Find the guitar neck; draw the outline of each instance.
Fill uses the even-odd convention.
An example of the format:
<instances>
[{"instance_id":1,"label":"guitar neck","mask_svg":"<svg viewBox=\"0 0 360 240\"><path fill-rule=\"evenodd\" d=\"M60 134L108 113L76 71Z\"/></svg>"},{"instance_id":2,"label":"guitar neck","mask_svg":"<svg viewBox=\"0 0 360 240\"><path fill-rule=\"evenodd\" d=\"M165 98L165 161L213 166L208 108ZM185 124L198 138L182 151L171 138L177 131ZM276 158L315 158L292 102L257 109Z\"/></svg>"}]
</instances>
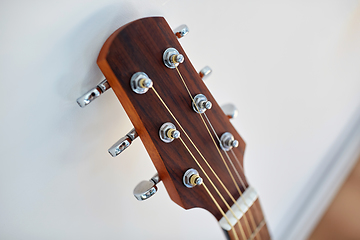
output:
<instances>
[{"instance_id":1,"label":"guitar neck","mask_svg":"<svg viewBox=\"0 0 360 240\"><path fill-rule=\"evenodd\" d=\"M266 223L257 194L253 188L249 187L237 201L238 205L242 209L241 213L235 205L232 206L233 212L228 211L226 214L227 220L223 217L219 222L220 225L223 229L228 239L233 240L237 239L242 240L252 239L259 240L269 240L271 239ZM237 219L234 218L232 213L236 214ZM231 227L228 223L229 220L231 223Z\"/></svg>"}]
</instances>

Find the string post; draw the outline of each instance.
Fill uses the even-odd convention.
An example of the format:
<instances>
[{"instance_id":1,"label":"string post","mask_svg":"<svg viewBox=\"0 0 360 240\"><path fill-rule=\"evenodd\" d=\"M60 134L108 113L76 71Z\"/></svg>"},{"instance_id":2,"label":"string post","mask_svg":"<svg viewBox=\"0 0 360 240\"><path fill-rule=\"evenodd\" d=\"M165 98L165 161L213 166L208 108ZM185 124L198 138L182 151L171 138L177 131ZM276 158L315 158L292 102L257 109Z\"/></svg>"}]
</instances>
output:
<instances>
[{"instance_id":1,"label":"string post","mask_svg":"<svg viewBox=\"0 0 360 240\"><path fill-rule=\"evenodd\" d=\"M174 48L169 48L165 50L163 54L163 61L166 67L172 69L176 68L179 64L184 62L184 56L178 52L179 51Z\"/></svg>"},{"instance_id":2,"label":"string post","mask_svg":"<svg viewBox=\"0 0 360 240\"><path fill-rule=\"evenodd\" d=\"M184 185L189 188L193 188L193 187L202 185L203 184L203 180L200 176L197 170L192 168L190 168L184 173L183 180Z\"/></svg>"},{"instance_id":3,"label":"string post","mask_svg":"<svg viewBox=\"0 0 360 240\"><path fill-rule=\"evenodd\" d=\"M176 129L175 125L170 122L165 122L160 128L159 132L159 136L162 141L166 143L170 143L171 142L175 139L181 138L180 137L180 132Z\"/></svg>"},{"instance_id":4,"label":"string post","mask_svg":"<svg viewBox=\"0 0 360 240\"><path fill-rule=\"evenodd\" d=\"M151 88L153 85L153 83L151 79L147 78L143 78L139 81L139 85L143 88Z\"/></svg>"},{"instance_id":5,"label":"string post","mask_svg":"<svg viewBox=\"0 0 360 240\"><path fill-rule=\"evenodd\" d=\"M171 128L172 129L168 129L166 135L170 138L174 139L178 139L180 136L180 132L178 130Z\"/></svg>"},{"instance_id":6,"label":"string post","mask_svg":"<svg viewBox=\"0 0 360 240\"><path fill-rule=\"evenodd\" d=\"M203 107L204 108L208 109L208 110L212 108L212 103L209 101L202 101L201 104Z\"/></svg>"},{"instance_id":7,"label":"string post","mask_svg":"<svg viewBox=\"0 0 360 240\"><path fill-rule=\"evenodd\" d=\"M234 141L230 141L232 142L230 143L232 147L233 147L237 148L239 145L239 141L237 140L232 140Z\"/></svg>"},{"instance_id":8,"label":"string post","mask_svg":"<svg viewBox=\"0 0 360 240\"><path fill-rule=\"evenodd\" d=\"M198 113L203 113L207 110L211 109L212 107L212 103L207 99L205 95L201 94L197 94L192 100L192 106L194 111Z\"/></svg>"},{"instance_id":9,"label":"string post","mask_svg":"<svg viewBox=\"0 0 360 240\"><path fill-rule=\"evenodd\" d=\"M175 54L171 56L171 59L172 63L176 64L177 63L183 63L184 61L184 56L181 54Z\"/></svg>"},{"instance_id":10,"label":"string post","mask_svg":"<svg viewBox=\"0 0 360 240\"><path fill-rule=\"evenodd\" d=\"M130 84L133 91L138 94L142 94L146 93L149 89L153 87L153 81L149 78L147 74L143 72L138 72L134 74L133 75L130 80Z\"/></svg>"},{"instance_id":11,"label":"string post","mask_svg":"<svg viewBox=\"0 0 360 240\"><path fill-rule=\"evenodd\" d=\"M203 183L203 179L198 175L195 175L195 174L191 176L190 179L190 183L195 186L195 185L199 186L200 185Z\"/></svg>"},{"instance_id":12,"label":"string post","mask_svg":"<svg viewBox=\"0 0 360 240\"><path fill-rule=\"evenodd\" d=\"M224 151L228 151L239 146L239 142L237 139L236 141L234 137L230 132L226 132L222 134L220 138L220 146Z\"/></svg>"}]
</instances>

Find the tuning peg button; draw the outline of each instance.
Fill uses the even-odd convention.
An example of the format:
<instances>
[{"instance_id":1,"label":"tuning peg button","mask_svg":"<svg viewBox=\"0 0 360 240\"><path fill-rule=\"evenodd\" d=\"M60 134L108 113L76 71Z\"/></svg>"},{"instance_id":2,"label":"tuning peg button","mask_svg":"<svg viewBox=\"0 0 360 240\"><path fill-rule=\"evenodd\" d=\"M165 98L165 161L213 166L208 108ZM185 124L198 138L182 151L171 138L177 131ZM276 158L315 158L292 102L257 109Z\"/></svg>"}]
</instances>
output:
<instances>
[{"instance_id":1,"label":"tuning peg button","mask_svg":"<svg viewBox=\"0 0 360 240\"><path fill-rule=\"evenodd\" d=\"M235 105L230 103L228 104L222 105L221 108L227 117L230 119L236 118L238 114L238 111Z\"/></svg>"},{"instance_id":2,"label":"tuning peg button","mask_svg":"<svg viewBox=\"0 0 360 240\"><path fill-rule=\"evenodd\" d=\"M181 25L173 30L174 33L177 38L179 39L185 36L189 33L189 27L188 29L187 25L183 24L184 25Z\"/></svg>"},{"instance_id":3,"label":"tuning peg button","mask_svg":"<svg viewBox=\"0 0 360 240\"><path fill-rule=\"evenodd\" d=\"M155 185L161 181L157 173L149 180L147 181L141 181L135 188L133 192L134 195L137 200L142 201L147 199L154 195L157 191L157 186Z\"/></svg>"},{"instance_id":4,"label":"tuning peg button","mask_svg":"<svg viewBox=\"0 0 360 240\"><path fill-rule=\"evenodd\" d=\"M138 136L137 131L136 133L135 128L133 128L129 133L114 144L108 151L112 157L116 157L117 156L127 148L131 145L132 141L134 141Z\"/></svg>"},{"instance_id":5,"label":"tuning peg button","mask_svg":"<svg viewBox=\"0 0 360 240\"><path fill-rule=\"evenodd\" d=\"M77 102L79 106L83 108L89 104L97 98L106 91L111 88L109 84L105 78L103 81L99 83L96 87L90 90L86 93L77 99Z\"/></svg>"},{"instance_id":6,"label":"tuning peg button","mask_svg":"<svg viewBox=\"0 0 360 240\"><path fill-rule=\"evenodd\" d=\"M200 70L199 75L204 81L212 72L212 69L208 66L206 66Z\"/></svg>"}]
</instances>

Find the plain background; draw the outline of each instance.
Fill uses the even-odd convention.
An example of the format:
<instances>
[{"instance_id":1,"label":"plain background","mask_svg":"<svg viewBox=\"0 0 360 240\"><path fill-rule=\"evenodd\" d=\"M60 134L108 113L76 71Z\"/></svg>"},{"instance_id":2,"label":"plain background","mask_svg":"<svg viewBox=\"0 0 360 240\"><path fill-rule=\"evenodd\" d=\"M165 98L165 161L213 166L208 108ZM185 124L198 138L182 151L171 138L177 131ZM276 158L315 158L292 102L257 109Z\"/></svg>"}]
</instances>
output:
<instances>
[{"instance_id":1,"label":"plain background","mask_svg":"<svg viewBox=\"0 0 360 240\"><path fill-rule=\"evenodd\" d=\"M0 141L1 145L0 176L0 239L186 239L189 235L193 239L223 239L223 233L212 216L204 210L196 209L185 211L171 202L161 182L157 194L146 202L138 202L131 194L138 181L151 178L155 170L140 140L135 141L132 147L114 159L106 152L109 147L132 128L122 107L111 90L83 110L77 105L76 99L104 78L95 62L101 46L110 34L125 23L147 16L164 16L173 28L185 23L190 27L190 34L180 41L196 69L209 65L214 72L205 82L220 104L231 102L237 106L240 113L232 122L246 142L245 169L249 181L258 191L270 230L275 238L279 237L281 226L287 219L285 206L294 206L303 199L294 199L315 169L322 165L326 155L337 143L338 138L353 116L359 112L360 96L360 4L358 0L278 1L175 1L153 0L149 1L101 0L26 1L15 0L0 2L0 52L1 108Z\"/></svg>"}]
</instances>

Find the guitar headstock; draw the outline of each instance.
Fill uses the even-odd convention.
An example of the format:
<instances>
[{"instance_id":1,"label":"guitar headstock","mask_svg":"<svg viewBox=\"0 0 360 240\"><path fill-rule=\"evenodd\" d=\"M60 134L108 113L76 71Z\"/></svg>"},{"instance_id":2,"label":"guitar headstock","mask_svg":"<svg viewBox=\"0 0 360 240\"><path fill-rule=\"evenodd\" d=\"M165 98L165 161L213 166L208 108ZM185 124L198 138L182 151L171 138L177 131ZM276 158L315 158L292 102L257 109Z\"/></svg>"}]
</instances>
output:
<instances>
[{"instance_id":1,"label":"guitar headstock","mask_svg":"<svg viewBox=\"0 0 360 240\"><path fill-rule=\"evenodd\" d=\"M231 198L238 199L240 195L248 186L242 167L245 143L230 122L228 117L217 103L203 82L201 77L205 72L199 75L192 65L184 50L179 43L178 38L187 33L185 29L175 35L163 17L150 17L131 22L121 27L110 36L101 49L97 62L106 79L94 89L78 100L80 105L85 105L111 87L121 103L135 128L108 151L115 156L128 147L135 138L139 135L158 172L152 180L155 184L160 180L164 183L169 195L174 202L186 209L197 207L203 208L209 211L219 220L223 216L210 196L210 193L225 213L228 209L220 195L230 204ZM196 169L204 184L197 178L192 178ZM147 197L140 194L142 189L138 189L138 199ZM209 193L205 188L199 185L206 185Z\"/></svg>"}]
</instances>

